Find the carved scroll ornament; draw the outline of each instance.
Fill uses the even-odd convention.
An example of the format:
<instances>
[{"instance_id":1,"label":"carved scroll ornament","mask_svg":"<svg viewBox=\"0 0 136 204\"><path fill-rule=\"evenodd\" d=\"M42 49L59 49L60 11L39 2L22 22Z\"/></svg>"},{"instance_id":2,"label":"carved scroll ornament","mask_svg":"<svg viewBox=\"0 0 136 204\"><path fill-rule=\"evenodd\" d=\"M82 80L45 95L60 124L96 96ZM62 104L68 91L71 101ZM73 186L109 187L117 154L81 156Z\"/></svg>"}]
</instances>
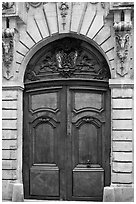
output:
<instances>
[{"instance_id":1,"label":"carved scroll ornament","mask_svg":"<svg viewBox=\"0 0 136 204\"><path fill-rule=\"evenodd\" d=\"M63 41L57 45L60 46L52 49L51 49L39 60L37 62L34 66L30 65L28 65L26 73L26 78L31 81L40 80L41 77L46 77L46 75L50 76L51 77L55 77L55 76L68 78L71 77L84 77L102 80L107 79L108 79L110 75L108 67L106 63L99 62L99 60L86 50L82 49L74 44L75 40L74 42L73 40L71 44L69 41Z\"/></svg>"}]
</instances>

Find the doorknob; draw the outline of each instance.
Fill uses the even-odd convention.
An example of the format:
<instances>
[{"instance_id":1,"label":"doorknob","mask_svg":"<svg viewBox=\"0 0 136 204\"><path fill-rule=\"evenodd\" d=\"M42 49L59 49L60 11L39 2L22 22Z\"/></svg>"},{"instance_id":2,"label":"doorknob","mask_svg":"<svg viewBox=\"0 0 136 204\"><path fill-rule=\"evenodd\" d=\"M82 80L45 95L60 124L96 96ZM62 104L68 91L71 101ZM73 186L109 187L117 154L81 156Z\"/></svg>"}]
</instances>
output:
<instances>
[{"instance_id":1,"label":"doorknob","mask_svg":"<svg viewBox=\"0 0 136 204\"><path fill-rule=\"evenodd\" d=\"M87 163L87 168L91 168L91 162L88 158Z\"/></svg>"}]
</instances>

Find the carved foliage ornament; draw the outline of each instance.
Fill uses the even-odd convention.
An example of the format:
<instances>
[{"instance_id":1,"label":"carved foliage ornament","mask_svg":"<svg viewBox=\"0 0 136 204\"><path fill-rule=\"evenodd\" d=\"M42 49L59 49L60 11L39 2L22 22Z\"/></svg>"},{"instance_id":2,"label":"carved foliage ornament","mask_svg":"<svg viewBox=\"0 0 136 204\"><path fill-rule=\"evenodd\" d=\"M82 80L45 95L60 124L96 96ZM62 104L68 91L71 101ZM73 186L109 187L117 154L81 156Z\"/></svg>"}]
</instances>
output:
<instances>
[{"instance_id":1,"label":"carved foliage ornament","mask_svg":"<svg viewBox=\"0 0 136 204\"><path fill-rule=\"evenodd\" d=\"M3 63L6 69L6 76L3 76L7 79L10 79L12 77L10 73L10 67L13 60L13 39L15 30L14 29L10 29L8 28L4 30L2 34L2 53Z\"/></svg>"},{"instance_id":2,"label":"carved foliage ornament","mask_svg":"<svg viewBox=\"0 0 136 204\"><path fill-rule=\"evenodd\" d=\"M67 9L68 11L69 7L67 3L65 2L64 2L60 4L59 8L61 12L60 14L61 14L62 19L63 23L62 21L63 29L64 31L65 29L66 21L66 17L68 14Z\"/></svg>"},{"instance_id":3,"label":"carved foliage ornament","mask_svg":"<svg viewBox=\"0 0 136 204\"><path fill-rule=\"evenodd\" d=\"M28 11L30 7L30 6L34 8L36 8L40 6L41 5L43 5L47 3L48 2L26 2L26 7Z\"/></svg>"},{"instance_id":4,"label":"carved foliage ornament","mask_svg":"<svg viewBox=\"0 0 136 204\"><path fill-rule=\"evenodd\" d=\"M116 43L117 55L120 61L121 65L120 69L121 71L120 75L121 74L122 77L125 73L124 72L124 66L125 60L126 60L128 55L129 39L129 34L127 33L124 34L124 32L121 36L121 34L116 34Z\"/></svg>"},{"instance_id":5,"label":"carved foliage ornament","mask_svg":"<svg viewBox=\"0 0 136 204\"><path fill-rule=\"evenodd\" d=\"M13 8L14 2L2 2L2 10L5 10Z\"/></svg>"},{"instance_id":6,"label":"carved foliage ornament","mask_svg":"<svg viewBox=\"0 0 136 204\"><path fill-rule=\"evenodd\" d=\"M52 76L57 74L58 76L67 78L70 77L77 76L77 75L89 77L95 79L101 79L101 80L110 78L109 77L109 71L107 65L108 64L103 64L99 62L96 58L85 50L79 48L74 45L74 40L73 43L73 47L68 41L65 45L65 43L59 48L54 49L54 48L47 52L43 58L37 62L34 66L30 65L29 64L26 73L26 77L27 79L32 81L40 79L41 76L45 76L47 74Z\"/></svg>"}]
</instances>

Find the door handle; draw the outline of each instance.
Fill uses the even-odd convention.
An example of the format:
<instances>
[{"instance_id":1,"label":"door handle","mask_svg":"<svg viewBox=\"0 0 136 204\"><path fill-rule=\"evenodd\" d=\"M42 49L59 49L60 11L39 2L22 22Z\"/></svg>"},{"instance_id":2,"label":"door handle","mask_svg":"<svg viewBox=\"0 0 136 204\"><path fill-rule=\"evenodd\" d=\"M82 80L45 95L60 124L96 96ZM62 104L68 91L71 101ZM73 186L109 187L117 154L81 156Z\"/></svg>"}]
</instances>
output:
<instances>
[{"instance_id":1,"label":"door handle","mask_svg":"<svg viewBox=\"0 0 136 204\"><path fill-rule=\"evenodd\" d=\"M87 163L87 168L91 168L91 162L88 158Z\"/></svg>"}]
</instances>

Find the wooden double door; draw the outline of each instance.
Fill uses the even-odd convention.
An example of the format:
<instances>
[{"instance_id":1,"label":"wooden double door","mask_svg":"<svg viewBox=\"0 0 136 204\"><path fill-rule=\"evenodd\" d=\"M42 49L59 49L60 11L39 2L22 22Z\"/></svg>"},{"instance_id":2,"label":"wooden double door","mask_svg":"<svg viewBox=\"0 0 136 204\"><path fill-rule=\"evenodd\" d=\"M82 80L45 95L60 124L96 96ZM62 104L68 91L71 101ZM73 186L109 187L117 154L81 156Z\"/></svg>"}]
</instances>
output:
<instances>
[{"instance_id":1,"label":"wooden double door","mask_svg":"<svg viewBox=\"0 0 136 204\"><path fill-rule=\"evenodd\" d=\"M102 201L103 191L104 186L110 185L110 103L110 94L106 83L93 83L95 82L68 81L64 82L53 82L41 84L37 87L31 86L25 90L24 97L24 119L23 164L23 177L25 198L40 199L65 200L93 200Z\"/></svg>"}]
</instances>

